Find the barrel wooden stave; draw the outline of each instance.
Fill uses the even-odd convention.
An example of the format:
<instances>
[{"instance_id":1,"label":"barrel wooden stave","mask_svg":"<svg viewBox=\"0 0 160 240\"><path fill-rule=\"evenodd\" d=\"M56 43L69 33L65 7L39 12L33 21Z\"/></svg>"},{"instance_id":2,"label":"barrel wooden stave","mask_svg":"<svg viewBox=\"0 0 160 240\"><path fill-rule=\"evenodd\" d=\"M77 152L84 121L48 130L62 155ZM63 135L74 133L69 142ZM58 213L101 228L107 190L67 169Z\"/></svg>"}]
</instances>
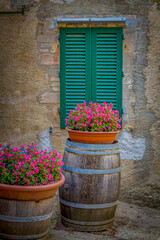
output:
<instances>
[{"instance_id":1,"label":"barrel wooden stave","mask_svg":"<svg viewBox=\"0 0 160 240\"><path fill-rule=\"evenodd\" d=\"M114 214L116 209L116 205L112 207L108 208L98 209L94 209L94 211L91 209L82 209L65 206L66 205L61 204L61 213L63 217L71 219L73 218L74 220L78 222L78 221L83 223L84 222L89 222L96 226L97 225L96 222L100 222L107 221L106 219L113 221L112 219L113 219L115 214Z\"/></svg>"},{"instance_id":2,"label":"barrel wooden stave","mask_svg":"<svg viewBox=\"0 0 160 240\"><path fill-rule=\"evenodd\" d=\"M106 155L89 155L75 153L67 152L65 149L63 156L63 160L65 165L77 168L88 169L109 169L118 168L120 165L120 158L118 154L117 154L112 155L113 150L107 156L107 161L106 159ZM95 154L98 154L99 152L100 151L95 151L94 150ZM103 151L100 152L103 153Z\"/></svg>"},{"instance_id":3,"label":"barrel wooden stave","mask_svg":"<svg viewBox=\"0 0 160 240\"><path fill-rule=\"evenodd\" d=\"M0 237L8 239L45 239L46 234L47 235L50 224L50 220L51 220L54 203L54 197L53 197L46 199L35 202L36 201L24 201L4 199L0 199Z\"/></svg>"},{"instance_id":4,"label":"barrel wooden stave","mask_svg":"<svg viewBox=\"0 0 160 240\"><path fill-rule=\"evenodd\" d=\"M65 175L66 181L64 187L60 189L60 194L61 198L71 202L78 203L79 201L84 204L100 204L113 202L117 201L119 195L120 181L120 176L119 174L109 175L84 175L80 174L72 173L66 171Z\"/></svg>"},{"instance_id":5,"label":"barrel wooden stave","mask_svg":"<svg viewBox=\"0 0 160 240\"><path fill-rule=\"evenodd\" d=\"M60 200L62 220L63 223L68 226L71 226L77 230L82 231L98 231L103 230L107 227L112 225L116 209L119 194L120 186L120 161L119 148L117 144L102 145L82 144L78 144L70 142L66 142L66 146L63 157L64 167L63 173L64 173L66 180L64 185L60 189ZM107 171L107 174L103 174L104 171ZM102 169L102 174L98 171Z\"/></svg>"}]
</instances>

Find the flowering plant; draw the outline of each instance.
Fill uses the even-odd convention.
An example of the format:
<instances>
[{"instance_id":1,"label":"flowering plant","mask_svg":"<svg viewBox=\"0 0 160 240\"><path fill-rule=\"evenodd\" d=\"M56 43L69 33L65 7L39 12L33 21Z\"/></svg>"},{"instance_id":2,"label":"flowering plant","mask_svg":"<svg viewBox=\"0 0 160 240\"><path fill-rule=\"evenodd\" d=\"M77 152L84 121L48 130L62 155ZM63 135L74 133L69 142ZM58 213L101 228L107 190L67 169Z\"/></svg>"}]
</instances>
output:
<instances>
[{"instance_id":1,"label":"flowering plant","mask_svg":"<svg viewBox=\"0 0 160 240\"><path fill-rule=\"evenodd\" d=\"M28 145L26 149L24 145L21 145L20 148L11 148L10 144L4 147L5 146L0 145L2 149L0 152L0 183L3 184L25 185L29 186L36 185L41 185L41 184L45 185L61 179L62 167L63 163L61 160L61 156L54 150L51 152L47 152L47 150L39 152L36 148L36 144L32 142L32 146Z\"/></svg>"},{"instance_id":2,"label":"flowering plant","mask_svg":"<svg viewBox=\"0 0 160 240\"><path fill-rule=\"evenodd\" d=\"M73 130L83 131L102 132L111 132L116 131L121 128L121 125L118 123L122 120L119 118L119 112L116 110L112 110L112 104L111 102L109 106L105 101L102 105L98 103L94 103L90 102L88 106L84 101L83 104L78 104L73 111L71 109L68 118L65 119L65 125L67 125L67 128Z\"/></svg>"}]
</instances>

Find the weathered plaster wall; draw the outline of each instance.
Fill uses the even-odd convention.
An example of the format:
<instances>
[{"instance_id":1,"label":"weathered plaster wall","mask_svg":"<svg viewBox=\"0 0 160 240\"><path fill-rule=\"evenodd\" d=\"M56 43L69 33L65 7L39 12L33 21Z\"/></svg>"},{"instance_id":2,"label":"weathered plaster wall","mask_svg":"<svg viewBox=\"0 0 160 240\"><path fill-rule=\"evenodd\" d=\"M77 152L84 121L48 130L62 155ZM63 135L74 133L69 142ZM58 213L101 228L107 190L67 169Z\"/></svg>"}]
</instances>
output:
<instances>
[{"instance_id":1,"label":"weathered plaster wall","mask_svg":"<svg viewBox=\"0 0 160 240\"><path fill-rule=\"evenodd\" d=\"M0 15L0 27L1 31L0 40L0 50L1 48L0 57L0 101L1 117L0 121L1 135L1 141L4 145L9 142L13 143L14 145L18 145L22 143L26 144L36 140L38 134L44 130L44 124L49 125L52 118L50 116L52 111L37 102L38 92L48 87L48 82L46 77L46 73L43 69L39 67L38 60L38 51L36 35L38 21L36 15L37 8L27 11L24 16L20 15ZM2 11L11 11L9 5Z\"/></svg>"},{"instance_id":2,"label":"weathered plaster wall","mask_svg":"<svg viewBox=\"0 0 160 240\"><path fill-rule=\"evenodd\" d=\"M122 174L121 195L121 199L133 202L141 195L141 202L145 201L145 197L137 188L140 184L144 184L154 174L159 174L159 154L158 150L159 142L159 137L155 134L159 127L159 107L158 103L159 91L158 79L159 69L158 56L159 43L158 28L160 27L159 20L159 5L156 1L140 0L135 1L121 0L110 0L106 1L94 0L37 0L33 1L27 0L6 1L2 0L0 4L0 8L4 11L16 10L20 8L22 3L26 5L24 16L18 15L0 15L0 26L1 30L0 41L0 46L1 50L0 57L0 76L1 80L0 95L1 119L0 117L1 138L1 142L5 144L11 141L14 145L29 144L34 140L39 144L41 149L46 148L50 149L54 146L62 155L67 135L66 131L59 128L60 122L60 117L58 112L60 100L59 59L59 32L56 21L60 17L91 17L124 16L127 18L126 26L124 30L125 39L123 45L123 69L124 73L123 84L123 132L119 135L121 151ZM54 127L52 134L48 134L50 125ZM147 185L143 185L145 190Z\"/></svg>"},{"instance_id":3,"label":"weathered plaster wall","mask_svg":"<svg viewBox=\"0 0 160 240\"><path fill-rule=\"evenodd\" d=\"M160 207L160 166L159 161L160 153L159 149L160 139L160 82L160 70L159 66L160 60L160 38L159 34L160 28L160 1L151 1L155 3L153 4L149 1L148 9L144 8L140 11L143 17L139 16L139 18L145 18L148 14L148 18L144 19L141 23L137 21L137 31L136 46L135 50L137 51L136 55L136 59L134 67L134 80L133 85L136 96L135 109L135 129L133 129L132 135L135 135L133 139L127 134L127 138L129 138L129 142L134 139L135 140L131 145L134 147L128 151L132 154L134 148L134 155L132 156L132 160L139 151L139 156L144 153L142 160L137 162L137 166L133 161L122 161L123 170L122 173L122 182L121 199L134 203L135 202L142 205L146 205L152 207ZM132 184L140 180L138 176L140 172L146 170L149 174L149 180L143 183L137 184L137 186ZM140 134L143 140L138 143L139 135ZM144 147L143 141L145 141L145 152L143 151ZM133 143L137 141L137 146ZM138 18L138 11L137 13L137 20ZM124 150L122 146L122 151Z\"/></svg>"},{"instance_id":4,"label":"weathered plaster wall","mask_svg":"<svg viewBox=\"0 0 160 240\"><path fill-rule=\"evenodd\" d=\"M148 66L144 69L144 73L146 77L145 88L145 94L147 102L147 108L148 110L152 110L156 118L156 120L152 125L149 131L151 135L152 139L151 146L152 144L153 153L151 165L151 170L152 174L156 174L160 173L160 167L159 154L160 150L159 146L160 126L160 4L156 3L151 7L149 9L149 33L148 33L150 40L150 44L148 48L147 58L148 62Z\"/></svg>"}]
</instances>

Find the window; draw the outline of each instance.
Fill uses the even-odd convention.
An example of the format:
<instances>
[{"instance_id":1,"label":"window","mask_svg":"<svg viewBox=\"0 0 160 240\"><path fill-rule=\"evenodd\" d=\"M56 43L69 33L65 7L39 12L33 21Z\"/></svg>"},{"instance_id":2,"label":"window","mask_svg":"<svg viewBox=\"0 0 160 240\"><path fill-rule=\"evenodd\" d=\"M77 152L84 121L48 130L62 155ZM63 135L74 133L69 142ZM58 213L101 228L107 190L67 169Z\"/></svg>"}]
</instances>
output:
<instances>
[{"instance_id":1,"label":"window","mask_svg":"<svg viewBox=\"0 0 160 240\"><path fill-rule=\"evenodd\" d=\"M61 28L60 31L60 110L61 128L65 128L65 120L70 110L74 108L77 104L86 101L87 105L90 101L94 102L103 103L104 101L108 103L112 102L114 106L113 109L117 109L122 116L122 27L114 27L112 28Z\"/></svg>"}]
</instances>

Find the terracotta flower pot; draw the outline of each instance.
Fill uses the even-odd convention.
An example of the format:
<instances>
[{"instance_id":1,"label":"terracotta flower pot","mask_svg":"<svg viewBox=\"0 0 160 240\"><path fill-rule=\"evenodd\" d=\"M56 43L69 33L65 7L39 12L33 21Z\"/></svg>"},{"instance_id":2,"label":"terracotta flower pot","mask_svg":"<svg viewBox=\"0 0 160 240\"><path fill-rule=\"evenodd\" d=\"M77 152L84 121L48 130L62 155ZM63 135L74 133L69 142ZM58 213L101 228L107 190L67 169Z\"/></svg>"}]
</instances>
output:
<instances>
[{"instance_id":1,"label":"terracotta flower pot","mask_svg":"<svg viewBox=\"0 0 160 240\"><path fill-rule=\"evenodd\" d=\"M111 132L95 132L81 131L71 130L67 128L65 129L68 131L70 140L74 142L90 144L112 144L115 140L117 133L119 133L119 131Z\"/></svg>"},{"instance_id":2,"label":"terracotta flower pot","mask_svg":"<svg viewBox=\"0 0 160 240\"><path fill-rule=\"evenodd\" d=\"M14 185L0 184L0 198L4 198L17 200L32 201L37 201L51 197L53 197L60 186L64 184L65 179L63 175L61 180L51 184L36 186L26 186Z\"/></svg>"},{"instance_id":3,"label":"terracotta flower pot","mask_svg":"<svg viewBox=\"0 0 160 240\"><path fill-rule=\"evenodd\" d=\"M58 189L65 181L65 178L62 174L62 179L58 182L46 185L40 186L22 186L14 185L0 184L0 223L1 221L0 228L0 238L11 239L46 239L47 234L49 229L51 218L53 213L54 205L54 198L55 194Z\"/></svg>"}]
</instances>

